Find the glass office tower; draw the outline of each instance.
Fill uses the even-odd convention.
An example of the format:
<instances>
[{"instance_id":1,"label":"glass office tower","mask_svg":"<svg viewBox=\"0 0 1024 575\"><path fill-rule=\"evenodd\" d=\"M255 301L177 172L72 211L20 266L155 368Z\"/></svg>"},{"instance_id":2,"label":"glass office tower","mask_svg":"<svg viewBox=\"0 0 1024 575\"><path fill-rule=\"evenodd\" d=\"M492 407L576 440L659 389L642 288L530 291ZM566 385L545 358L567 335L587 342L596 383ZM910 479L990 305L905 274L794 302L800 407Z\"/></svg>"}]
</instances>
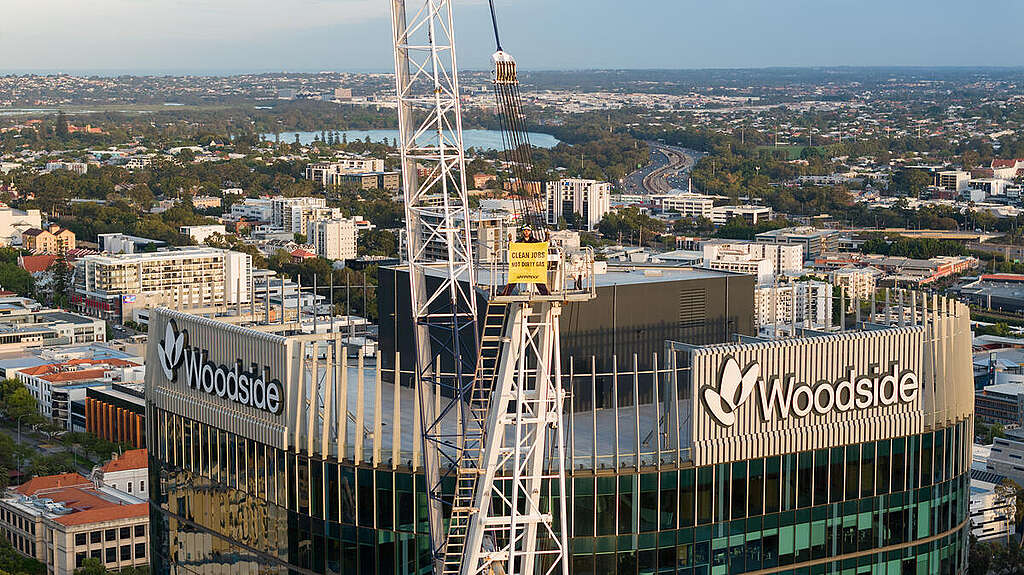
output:
<instances>
[{"instance_id":1,"label":"glass office tower","mask_svg":"<svg viewBox=\"0 0 1024 575\"><path fill-rule=\"evenodd\" d=\"M880 310L856 330L771 341L743 336L733 343L698 346L671 342L650 358L614 358L600 371L594 358L565 362L571 383L569 513L571 572L575 575L778 573L813 574L963 573L968 530L968 479L974 420L968 312L960 303L911 295L901 301L901 311ZM408 381L381 366L403 364L346 353L337 336L279 336L164 310L153 315L149 355L147 423L151 439L153 569L157 573L325 573L381 575L430 572L424 486L415 425L419 407Z\"/></svg>"}]
</instances>

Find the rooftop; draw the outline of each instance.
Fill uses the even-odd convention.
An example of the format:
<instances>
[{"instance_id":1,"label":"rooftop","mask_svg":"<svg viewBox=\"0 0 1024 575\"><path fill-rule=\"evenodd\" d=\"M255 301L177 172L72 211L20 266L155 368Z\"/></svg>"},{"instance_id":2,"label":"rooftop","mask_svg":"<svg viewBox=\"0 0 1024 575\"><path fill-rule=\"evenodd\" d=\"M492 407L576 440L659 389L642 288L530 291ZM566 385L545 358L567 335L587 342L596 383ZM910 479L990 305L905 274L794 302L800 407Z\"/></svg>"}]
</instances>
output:
<instances>
[{"instance_id":1,"label":"rooftop","mask_svg":"<svg viewBox=\"0 0 1024 575\"><path fill-rule=\"evenodd\" d=\"M148 453L147 449L133 449L125 452L101 467L102 471L109 473L137 469L143 469L148 468Z\"/></svg>"}]
</instances>

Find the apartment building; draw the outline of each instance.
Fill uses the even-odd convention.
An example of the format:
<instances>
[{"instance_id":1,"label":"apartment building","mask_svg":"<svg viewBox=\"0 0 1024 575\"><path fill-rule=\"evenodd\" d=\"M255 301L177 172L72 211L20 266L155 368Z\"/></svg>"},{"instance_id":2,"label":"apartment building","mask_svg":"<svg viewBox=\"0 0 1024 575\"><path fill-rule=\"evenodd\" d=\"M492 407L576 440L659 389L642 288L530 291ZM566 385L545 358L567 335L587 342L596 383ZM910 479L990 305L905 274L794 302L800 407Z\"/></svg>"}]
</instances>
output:
<instances>
[{"instance_id":1,"label":"apartment building","mask_svg":"<svg viewBox=\"0 0 1024 575\"><path fill-rule=\"evenodd\" d=\"M745 243L740 242L710 241L702 245L705 268L754 275L758 277L758 283L771 283L776 275L792 272L798 272L803 269L803 247L799 245Z\"/></svg>"},{"instance_id":2,"label":"apartment building","mask_svg":"<svg viewBox=\"0 0 1024 575\"><path fill-rule=\"evenodd\" d=\"M264 223L271 223L273 220L273 200L269 198L250 198L238 203L232 204L229 212L224 215L224 219L233 221L246 220Z\"/></svg>"},{"instance_id":3,"label":"apartment building","mask_svg":"<svg viewBox=\"0 0 1024 575\"><path fill-rule=\"evenodd\" d=\"M305 178L317 182L326 187L340 184L339 176L344 175L377 172L384 172L385 166L383 159L369 158L341 158L331 162L322 162L309 164L305 171Z\"/></svg>"},{"instance_id":4,"label":"apartment building","mask_svg":"<svg viewBox=\"0 0 1024 575\"><path fill-rule=\"evenodd\" d=\"M83 175L87 173L88 169L88 164L81 162L48 162L45 167L45 171L48 172L63 170L69 171L78 175Z\"/></svg>"},{"instance_id":5,"label":"apartment building","mask_svg":"<svg viewBox=\"0 0 1024 575\"><path fill-rule=\"evenodd\" d=\"M377 171L379 172L367 172L347 174L339 174L333 177L337 185L344 183L354 183L362 190L387 190L392 191L400 189L400 176L399 172Z\"/></svg>"},{"instance_id":6,"label":"apartment building","mask_svg":"<svg viewBox=\"0 0 1024 575\"><path fill-rule=\"evenodd\" d=\"M195 310L242 304L251 301L252 259L250 255L234 251L204 247L185 248L147 253L86 256L75 261L73 305L80 311L107 320L120 322L126 319L133 319L136 311L158 306Z\"/></svg>"},{"instance_id":7,"label":"apartment building","mask_svg":"<svg viewBox=\"0 0 1024 575\"><path fill-rule=\"evenodd\" d=\"M846 299L854 300L869 300L875 292L878 278L883 275L881 271L871 267L851 267L839 268L829 273L829 278L834 285L844 290Z\"/></svg>"},{"instance_id":8,"label":"apartment building","mask_svg":"<svg viewBox=\"0 0 1024 575\"><path fill-rule=\"evenodd\" d=\"M149 564L149 505L145 497L94 483L79 473L35 477L22 485L7 490L6 496L0 499L0 531L22 555L36 559L46 565L47 573L53 575L70 575L89 558L96 558L112 571L133 566L143 566Z\"/></svg>"},{"instance_id":9,"label":"apartment building","mask_svg":"<svg viewBox=\"0 0 1024 575\"><path fill-rule=\"evenodd\" d=\"M663 212L674 212L685 218L695 218L703 217L711 220L712 209L714 208L714 197L693 193L679 193L681 194L660 195L652 198L653 202L660 207Z\"/></svg>"},{"instance_id":10,"label":"apartment building","mask_svg":"<svg viewBox=\"0 0 1024 575\"><path fill-rule=\"evenodd\" d=\"M816 281L800 281L777 285L763 285L755 287L755 325L762 335L796 335L801 330L828 331L832 326L832 284Z\"/></svg>"},{"instance_id":11,"label":"apartment building","mask_svg":"<svg viewBox=\"0 0 1024 575\"><path fill-rule=\"evenodd\" d=\"M337 219L321 220L313 222L309 225L311 243L315 246L317 255L331 260L342 260L355 259L357 255L357 219L335 218Z\"/></svg>"},{"instance_id":12,"label":"apartment building","mask_svg":"<svg viewBox=\"0 0 1024 575\"><path fill-rule=\"evenodd\" d=\"M548 225L556 225L561 217L571 221L573 214L580 219L580 227L591 232L606 214L610 212L611 183L593 180L570 178L548 182L546 188L546 199L547 221Z\"/></svg>"},{"instance_id":13,"label":"apartment building","mask_svg":"<svg viewBox=\"0 0 1024 575\"><path fill-rule=\"evenodd\" d=\"M21 233L23 248L36 253L47 254L60 254L76 248L76 236L72 231L54 224L52 224L42 229L30 228Z\"/></svg>"}]
</instances>

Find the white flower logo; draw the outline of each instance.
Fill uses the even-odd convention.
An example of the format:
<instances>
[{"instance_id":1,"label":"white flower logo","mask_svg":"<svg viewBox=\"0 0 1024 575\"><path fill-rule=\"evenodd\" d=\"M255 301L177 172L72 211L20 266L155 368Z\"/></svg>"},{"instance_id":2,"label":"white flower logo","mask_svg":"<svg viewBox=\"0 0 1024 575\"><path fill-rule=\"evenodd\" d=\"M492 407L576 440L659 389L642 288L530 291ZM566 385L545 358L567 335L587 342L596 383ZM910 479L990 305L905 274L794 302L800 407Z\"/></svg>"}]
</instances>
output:
<instances>
[{"instance_id":1,"label":"white flower logo","mask_svg":"<svg viewBox=\"0 0 1024 575\"><path fill-rule=\"evenodd\" d=\"M731 426L736 422L735 410L749 398L760 375L760 367L758 363L753 363L741 372L739 365L735 358L729 357L723 366L719 382L718 390L709 387L704 389L702 396L706 407L713 417L723 426Z\"/></svg>"},{"instance_id":2,"label":"white flower logo","mask_svg":"<svg viewBox=\"0 0 1024 575\"><path fill-rule=\"evenodd\" d=\"M187 332L179 332L174 321L170 320L166 325L164 338L160 343L157 350L161 366L165 375L169 381L175 381L177 368L181 364L184 354L184 348L186 344Z\"/></svg>"}]
</instances>

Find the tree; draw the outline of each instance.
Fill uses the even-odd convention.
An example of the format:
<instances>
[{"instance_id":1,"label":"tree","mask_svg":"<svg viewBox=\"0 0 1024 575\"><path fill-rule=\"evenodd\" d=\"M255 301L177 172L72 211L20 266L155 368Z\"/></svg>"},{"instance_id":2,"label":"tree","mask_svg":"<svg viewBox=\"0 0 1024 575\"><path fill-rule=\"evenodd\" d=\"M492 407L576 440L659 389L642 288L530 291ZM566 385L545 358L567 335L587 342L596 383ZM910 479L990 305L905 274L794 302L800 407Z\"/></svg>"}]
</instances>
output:
<instances>
[{"instance_id":1,"label":"tree","mask_svg":"<svg viewBox=\"0 0 1024 575\"><path fill-rule=\"evenodd\" d=\"M307 241L307 235L296 232L293 235L294 242L298 244L305 244Z\"/></svg>"},{"instance_id":2,"label":"tree","mask_svg":"<svg viewBox=\"0 0 1024 575\"><path fill-rule=\"evenodd\" d=\"M63 111L59 111L57 116L55 128L55 135L62 140L66 140L70 135L69 126L65 115Z\"/></svg>"},{"instance_id":3,"label":"tree","mask_svg":"<svg viewBox=\"0 0 1024 575\"><path fill-rule=\"evenodd\" d=\"M923 170L917 169L905 168L893 174L892 185L895 191L902 192L913 197L919 197L926 187L932 184L932 180L928 173Z\"/></svg>"},{"instance_id":4,"label":"tree","mask_svg":"<svg viewBox=\"0 0 1024 575\"><path fill-rule=\"evenodd\" d=\"M49 268L52 279L51 283L52 291L52 302L55 307L64 308L68 307L70 288L70 267L63 251Z\"/></svg>"},{"instance_id":5,"label":"tree","mask_svg":"<svg viewBox=\"0 0 1024 575\"><path fill-rule=\"evenodd\" d=\"M74 571L74 575L107 575L109 572L101 560L93 557L89 557L84 560L82 566Z\"/></svg>"},{"instance_id":6,"label":"tree","mask_svg":"<svg viewBox=\"0 0 1024 575\"><path fill-rule=\"evenodd\" d=\"M6 572L12 575L39 575L45 573L46 569L45 565L34 559L23 556L15 550L6 537L0 537L0 572Z\"/></svg>"}]
</instances>

